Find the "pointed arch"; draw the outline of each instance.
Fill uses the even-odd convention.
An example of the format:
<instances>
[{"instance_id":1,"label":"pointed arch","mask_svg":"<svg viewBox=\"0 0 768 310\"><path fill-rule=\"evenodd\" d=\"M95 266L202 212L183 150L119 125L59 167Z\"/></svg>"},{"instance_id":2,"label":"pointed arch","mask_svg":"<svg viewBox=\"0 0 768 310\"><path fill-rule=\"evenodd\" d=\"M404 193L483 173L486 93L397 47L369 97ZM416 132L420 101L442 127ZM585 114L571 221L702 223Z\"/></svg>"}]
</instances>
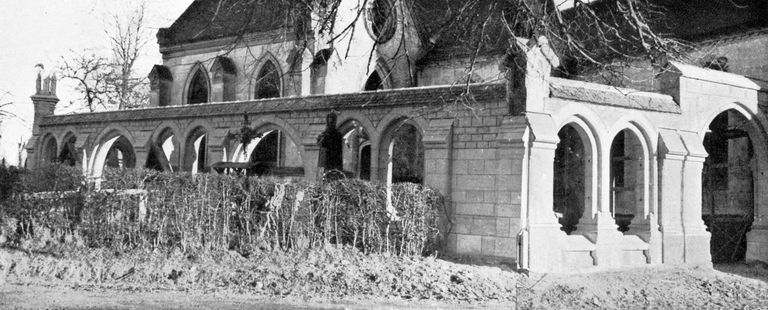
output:
<instances>
[{"instance_id":1,"label":"pointed arch","mask_svg":"<svg viewBox=\"0 0 768 310\"><path fill-rule=\"evenodd\" d=\"M180 140L181 146L181 170L195 173L202 172L206 172L209 166L209 143L211 136L214 132L214 126L209 122L205 120L198 120L188 125Z\"/></svg>"},{"instance_id":2,"label":"pointed arch","mask_svg":"<svg viewBox=\"0 0 768 310\"><path fill-rule=\"evenodd\" d=\"M77 135L72 131L67 131L63 136L62 141L58 155L58 161L65 165L72 166L76 166L79 161L78 157L78 153L76 148L77 140Z\"/></svg>"},{"instance_id":3,"label":"pointed arch","mask_svg":"<svg viewBox=\"0 0 768 310\"><path fill-rule=\"evenodd\" d=\"M232 101L236 100L236 88L237 70L233 60L224 56L216 56L210 69L211 79L211 101L216 102Z\"/></svg>"},{"instance_id":4,"label":"pointed arch","mask_svg":"<svg viewBox=\"0 0 768 310\"><path fill-rule=\"evenodd\" d=\"M146 168L172 172L179 171L180 161L179 155L181 152L181 146L179 142L179 130L177 125L172 122L165 122L157 126L148 142L150 153L144 166Z\"/></svg>"},{"instance_id":5,"label":"pointed arch","mask_svg":"<svg viewBox=\"0 0 768 310\"><path fill-rule=\"evenodd\" d=\"M379 178L389 184L396 182L403 182L424 183L424 145L422 139L425 134L424 130L425 126L416 119L403 116L395 117L394 118L386 123L380 123L380 126L384 126L380 132L379 151ZM383 121L387 120L386 116Z\"/></svg>"},{"instance_id":6,"label":"pointed arch","mask_svg":"<svg viewBox=\"0 0 768 310\"><path fill-rule=\"evenodd\" d=\"M765 232L761 221L768 213L768 185L765 178L768 173L768 135L764 129L763 114L754 114L751 109L739 102L732 102L721 106L705 117L704 129L699 130L703 146L709 155L705 160L702 175L702 216L707 227L711 234L710 251L713 262L733 262L747 260L766 260L766 254L761 250L766 243Z\"/></svg>"},{"instance_id":7,"label":"pointed arch","mask_svg":"<svg viewBox=\"0 0 768 310\"><path fill-rule=\"evenodd\" d=\"M261 59L253 74L254 78L252 82L253 99L263 99L281 97L284 93L283 88L284 84L283 81L284 75L279 61L271 53L267 52Z\"/></svg>"},{"instance_id":8,"label":"pointed arch","mask_svg":"<svg viewBox=\"0 0 768 310\"><path fill-rule=\"evenodd\" d=\"M50 164L54 163L58 161L57 150L58 152L58 145L59 145L55 136L53 133L48 133L43 137L41 145L42 145L40 156L40 162L44 164Z\"/></svg>"},{"instance_id":9,"label":"pointed arch","mask_svg":"<svg viewBox=\"0 0 768 310\"><path fill-rule=\"evenodd\" d=\"M392 75L391 71L385 61L378 59L374 68L370 74L362 87L364 91L371 91L391 89L393 88Z\"/></svg>"},{"instance_id":10,"label":"pointed arch","mask_svg":"<svg viewBox=\"0 0 768 310\"><path fill-rule=\"evenodd\" d=\"M92 156L90 161L89 168L92 177L100 178L102 175L104 167L108 165L118 168L134 168L136 163L136 156L133 144L134 139L128 130L119 125L113 125L104 129L95 139L96 143L93 149Z\"/></svg>"},{"instance_id":11,"label":"pointed arch","mask_svg":"<svg viewBox=\"0 0 768 310\"><path fill-rule=\"evenodd\" d=\"M342 144L343 170L351 173L356 177L365 180L370 180L374 166L371 155L374 150L373 146L378 140L373 134L372 125L368 119L356 112L355 115L346 114L339 118L337 127L339 131L343 136Z\"/></svg>"},{"instance_id":12,"label":"pointed arch","mask_svg":"<svg viewBox=\"0 0 768 310\"><path fill-rule=\"evenodd\" d=\"M554 171L555 176L553 190L554 198L552 203L556 213L561 213L560 222L563 226L563 230L569 233L575 229L577 233L589 231L596 225L595 215L599 212L599 185L601 148L594 128L585 117L578 115L573 115L564 120L558 127L558 136L560 140L555 152ZM569 176L576 179L568 179Z\"/></svg>"},{"instance_id":13,"label":"pointed arch","mask_svg":"<svg viewBox=\"0 0 768 310\"><path fill-rule=\"evenodd\" d=\"M206 69L203 64L199 62L193 66L189 73L185 84L184 95L185 104L197 104L210 102L211 88L211 82Z\"/></svg>"}]
</instances>

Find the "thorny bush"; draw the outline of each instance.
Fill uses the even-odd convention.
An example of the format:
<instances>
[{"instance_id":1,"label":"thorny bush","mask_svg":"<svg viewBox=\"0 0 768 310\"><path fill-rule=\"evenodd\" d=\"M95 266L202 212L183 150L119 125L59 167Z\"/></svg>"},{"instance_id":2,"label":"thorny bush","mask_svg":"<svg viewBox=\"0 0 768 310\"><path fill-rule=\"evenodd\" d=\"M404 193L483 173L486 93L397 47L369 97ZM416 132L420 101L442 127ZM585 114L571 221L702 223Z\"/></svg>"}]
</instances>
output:
<instances>
[{"instance_id":1,"label":"thorny bush","mask_svg":"<svg viewBox=\"0 0 768 310\"><path fill-rule=\"evenodd\" d=\"M212 174L174 174L143 170L107 170L99 188L86 181L80 170L56 166L21 172L0 201L0 220L5 223L1 234L6 245L19 246L21 242L46 236L49 245L66 240L76 240L78 245L111 249L120 252L136 249L170 251L179 249L187 253L201 251L236 251L246 256L255 251L317 248L330 244L351 245L366 253L387 253L399 255L430 255L438 250L443 234L441 227L444 213L443 199L438 192L430 188L410 183L394 184L392 190L391 207L387 207L386 185L351 179L312 184L299 179L249 178ZM10 222L15 223L16 229L7 227Z\"/></svg>"}]
</instances>

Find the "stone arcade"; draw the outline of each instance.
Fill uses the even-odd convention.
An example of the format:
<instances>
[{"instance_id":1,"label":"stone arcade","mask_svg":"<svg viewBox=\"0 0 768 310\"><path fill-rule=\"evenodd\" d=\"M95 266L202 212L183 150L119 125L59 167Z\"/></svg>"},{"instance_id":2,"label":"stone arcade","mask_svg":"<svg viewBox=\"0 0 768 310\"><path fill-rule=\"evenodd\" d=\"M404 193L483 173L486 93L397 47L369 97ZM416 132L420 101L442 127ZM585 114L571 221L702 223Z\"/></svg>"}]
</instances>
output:
<instances>
[{"instance_id":1,"label":"stone arcade","mask_svg":"<svg viewBox=\"0 0 768 310\"><path fill-rule=\"evenodd\" d=\"M172 26L157 33L164 61L151 70L151 105L142 109L54 116L55 90L41 85L32 97L35 107L33 138L28 144L30 168L57 161L81 166L88 176L98 180L105 166L130 168L145 167L168 171L206 172L214 162L267 162L301 171L309 180L317 177L318 140L330 112L338 113L337 128L344 135L343 168L356 177L383 182L423 182L440 190L450 202L447 250L462 255L489 257L518 263L523 268L538 271L562 271L656 264L710 265L716 253L710 251L711 233L703 220L713 221L717 212L750 217L751 227L746 234L746 250L739 259L768 261L768 120L759 105L760 87L745 76L672 62L657 78L658 92L646 92L554 77L549 72L560 63L544 37L513 42L509 53L480 55L469 86L463 72L471 56L458 54L446 58L448 47L428 48L419 16L399 5L393 16L359 19L354 34L329 47L323 37L286 22L252 24L242 38L220 27L202 28L214 1L195 1ZM262 134L243 149L241 143L226 134L240 127L244 114L250 117L252 127ZM513 75L504 65L507 56L526 68ZM271 1L265 1L259 17L269 21ZM377 15L376 5L391 5L389 1L374 1L367 15ZM354 1L343 1L341 12L354 11ZM346 14L340 14L339 25L354 21ZM744 238L743 233L731 232L734 238Z\"/></svg>"}]
</instances>

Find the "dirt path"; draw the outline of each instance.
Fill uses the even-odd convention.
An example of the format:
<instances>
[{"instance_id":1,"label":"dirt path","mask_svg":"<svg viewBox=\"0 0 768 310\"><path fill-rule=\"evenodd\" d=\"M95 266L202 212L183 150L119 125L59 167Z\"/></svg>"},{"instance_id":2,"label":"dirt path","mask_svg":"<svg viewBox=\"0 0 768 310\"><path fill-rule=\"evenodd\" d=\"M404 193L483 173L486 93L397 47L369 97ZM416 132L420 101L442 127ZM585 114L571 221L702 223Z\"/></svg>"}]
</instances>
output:
<instances>
[{"instance_id":1,"label":"dirt path","mask_svg":"<svg viewBox=\"0 0 768 310\"><path fill-rule=\"evenodd\" d=\"M371 299L347 299L338 301L322 300L303 300L295 298L275 299L234 294L213 293L209 294L172 291L138 292L108 290L90 288L86 289L80 288L76 289L64 287L50 287L39 285L27 285L7 284L0 288L0 309L165 309L264 309L287 310L342 309L484 309L489 308L510 309L509 305L497 304L485 304L479 307L435 302L421 302L397 300Z\"/></svg>"}]
</instances>

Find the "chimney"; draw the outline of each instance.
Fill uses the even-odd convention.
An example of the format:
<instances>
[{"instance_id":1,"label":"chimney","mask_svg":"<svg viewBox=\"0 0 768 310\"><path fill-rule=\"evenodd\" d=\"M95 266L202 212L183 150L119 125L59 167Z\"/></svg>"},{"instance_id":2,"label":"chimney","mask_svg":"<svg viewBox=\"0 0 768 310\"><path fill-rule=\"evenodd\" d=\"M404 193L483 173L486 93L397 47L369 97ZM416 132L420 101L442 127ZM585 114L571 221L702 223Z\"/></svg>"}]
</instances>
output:
<instances>
[{"instance_id":1,"label":"chimney","mask_svg":"<svg viewBox=\"0 0 768 310\"><path fill-rule=\"evenodd\" d=\"M55 74L46 75L43 64L39 64L35 66L38 68L38 72L36 80L36 92L31 97L34 107L33 135L37 135L39 132L39 126L43 118L54 114L55 107L59 100L56 95L56 88L57 80Z\"/></svg>"}]
</instances>

